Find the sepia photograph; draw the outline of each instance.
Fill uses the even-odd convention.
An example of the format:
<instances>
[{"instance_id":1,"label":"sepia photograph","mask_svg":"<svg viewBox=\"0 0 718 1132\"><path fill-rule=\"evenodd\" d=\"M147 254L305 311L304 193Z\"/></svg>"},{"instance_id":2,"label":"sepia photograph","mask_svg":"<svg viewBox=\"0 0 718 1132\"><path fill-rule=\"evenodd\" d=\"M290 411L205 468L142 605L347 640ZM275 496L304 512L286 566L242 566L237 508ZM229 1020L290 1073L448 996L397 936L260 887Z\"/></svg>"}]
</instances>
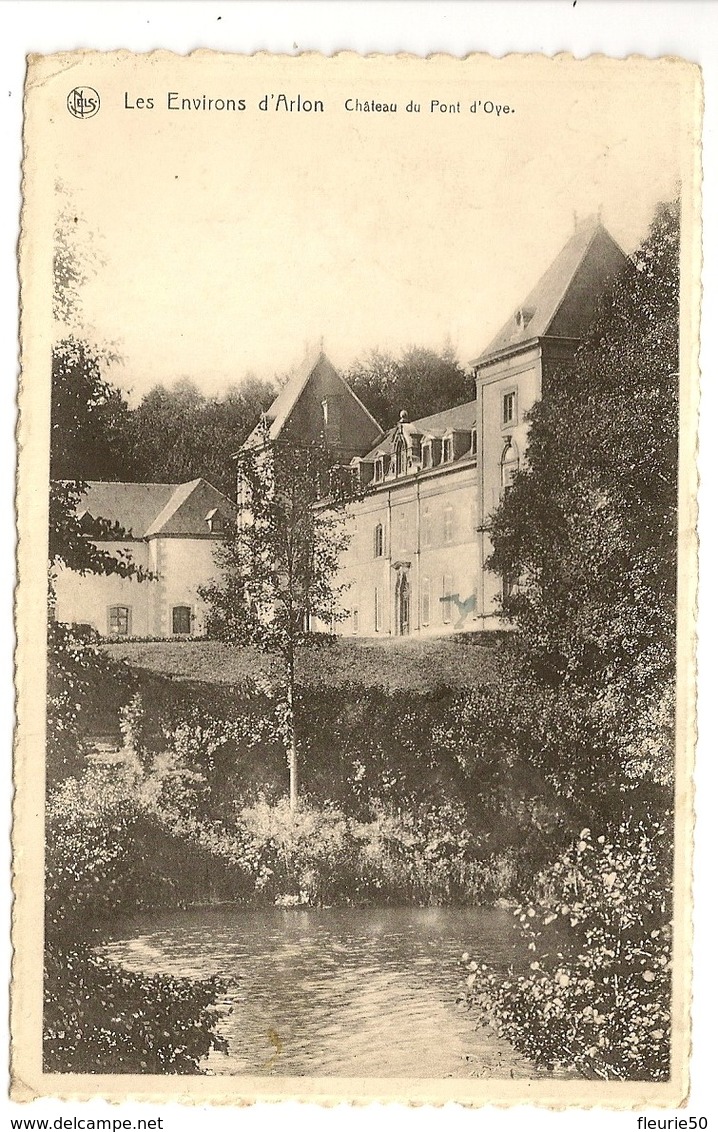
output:
<instances>
[{"instance_id":1,"label":"sepia photograph","mask_svg":"<svg viewBox=\"0 0 718 1132\"><path fill-rule=\"evenodd\" d=\"M240 1102L275 1099L678 1106L688 1090L696 540L701 70L677 58L298 55L83 51L29 57L25 93L20 414L13 1082L14 1096Z\"/></svg>"}]
</instances>

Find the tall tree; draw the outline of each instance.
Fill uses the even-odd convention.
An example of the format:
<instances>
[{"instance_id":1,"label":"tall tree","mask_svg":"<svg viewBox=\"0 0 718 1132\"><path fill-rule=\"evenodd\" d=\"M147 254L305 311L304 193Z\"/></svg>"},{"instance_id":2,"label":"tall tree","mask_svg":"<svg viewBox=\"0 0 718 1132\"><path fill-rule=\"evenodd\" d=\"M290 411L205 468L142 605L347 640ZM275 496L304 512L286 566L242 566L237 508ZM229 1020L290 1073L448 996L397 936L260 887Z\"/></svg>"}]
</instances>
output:
<instances>
[{"instance_id":1,"label":"tall tree","mask_svg":"<svg viewBox=\"0 0 718 1132\"><path fill-rule=\"evenodd\" d=\"M128 448L134 478L141 481L180 482L202 476L228 496L234 497L236 489L235 472L232 457L277 394L274 385L248 374L242 382L233 386L221 397L205 397L191 381L181 380L168 389L161 385L155 386L130 414Z\"/></svg>"},{"instance_id":2,"label":"tall tree","mask_svg":"<svg viewBox=\"0 0 718 1132\"><path fill-rule=\"evenodd\" d=\"M633 775L668 779L673 757L677 528L679 309L679 206L675 203L659 207L648 237L607 296L595 325L573 364L554 376L531 412L526 470L520 472L493 518L491 569L518 581L506 609L518 628L533 676L580 719L602 735L607 755ZM573 757L568 743L562 755L569 763Z\"/></svg>"},{"instance_id":3,"label":"tall tree","mask_svg":"<svg viewBox=\"0 0 718 1132\"><path fill-rule=\"evenodd\" d=\"M64 185L57 184L59 206L54 235L53 275L53 309L56 337L52 352L50 474L52 480L122 479L128 473L125 438L129 410L124 396L107 378L107 368L118 357L110 347L96 342L84 324L82 288L101 263L94 236L81 217L77 215Z\"/></svg>"},{"instance_id":4,"label":"tall tree","mask_svg":"<svg viewBox=\"0 0 718 1132\"><path fill-rule=\"evenodd\" d=\"M290 809L296 808L299 791L299 758L295 717L297 648L307 633L312 616L327 624L347 614L337 606L342 587L336 584L339 559L348 542L344 521L345 507L352 495L330 465L323 445L302 446L281 441L243 450L239 456L240 522L235 535L217 548L221 579L199 590L210 609L207 621L208 635L237 643L252 644L281 658L282 672L277 708L280 734L285 747L289 772Z\"/></svg>"},{"instance_id":5,"label":"tall tree","mask_svg":"<svg viewBox=\"0 0 718 1132\"><path fill-rule=\"evenodd\" d=\"M343 375L353 390L379 422L387 429L398 422L400 412L405 409L410 420L415 420L471 400L475 394L472 377L459 365L454 349L448 345L440 352L417 346L408 347L398 358L383 351L375 350L354 362Z\"/></svg>"}]
</instances>

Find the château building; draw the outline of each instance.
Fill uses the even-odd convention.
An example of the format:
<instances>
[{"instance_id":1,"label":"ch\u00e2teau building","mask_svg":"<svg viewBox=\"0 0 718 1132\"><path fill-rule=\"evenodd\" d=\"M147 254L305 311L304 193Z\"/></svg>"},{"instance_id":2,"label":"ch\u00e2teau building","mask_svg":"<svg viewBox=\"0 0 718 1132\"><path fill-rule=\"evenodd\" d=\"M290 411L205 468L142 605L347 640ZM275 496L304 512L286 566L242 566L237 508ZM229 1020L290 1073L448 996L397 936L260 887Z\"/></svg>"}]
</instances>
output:
<instances>
[{"instance_id":1,"label":"ch\u00e2teau building","mask_svg":"<svg viewBox=\"0 0 718 1132\"><path fill-rule=\"evenodd\" d=\"M583 222L522 303L513 312L487 347L470 363L476 380L476 399L410 422L402 412L400 420L384 433L321 350L282 391L266 415L270 439L325 440L341 463L350 465L365 490L349 512L351 542L343 560L339 581L348 586L341 599L350 616L332 626L337 633L361 636L428 636L499 627L503 582L483 566L490 552L487 523L524 460L528 428L525 416L542 392L545 382L573 357L596 314L600 300L627 258L599 221Z\"/></svg>"}]
</instances>

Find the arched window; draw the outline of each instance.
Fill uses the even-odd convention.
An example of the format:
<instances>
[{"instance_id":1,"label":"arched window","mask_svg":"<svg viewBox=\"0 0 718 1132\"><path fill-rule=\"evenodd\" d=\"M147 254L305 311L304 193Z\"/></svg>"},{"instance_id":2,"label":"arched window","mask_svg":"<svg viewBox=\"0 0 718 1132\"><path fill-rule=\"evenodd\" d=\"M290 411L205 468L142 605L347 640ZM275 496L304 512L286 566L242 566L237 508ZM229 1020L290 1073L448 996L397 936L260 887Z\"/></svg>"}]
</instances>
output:
<instances>
[{"instance_id":1,"label":"arched window","mask_svg":"<svg viewBox=\"0 0 718 1132\"><path fill-rule=\"evenodd\" d=\"M501 460L501 487L503 491L512 486L519 469L519 455L518 450L511 440L508 440L503 452Z\"/></svg>"}]
</instances>

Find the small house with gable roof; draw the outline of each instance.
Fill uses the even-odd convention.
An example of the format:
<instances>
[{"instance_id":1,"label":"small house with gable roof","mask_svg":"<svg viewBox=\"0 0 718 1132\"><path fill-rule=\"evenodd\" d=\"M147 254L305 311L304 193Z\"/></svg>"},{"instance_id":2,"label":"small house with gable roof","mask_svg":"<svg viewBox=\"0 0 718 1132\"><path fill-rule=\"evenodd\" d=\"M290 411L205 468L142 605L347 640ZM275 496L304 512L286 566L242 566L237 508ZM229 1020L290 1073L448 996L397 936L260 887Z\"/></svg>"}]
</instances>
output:
<instances>
[{"instance_id":1,"label":"small house with gable roof","mask_svg":"<svg viewBox=\"0 0 718 1132\"><path fill-rule=\"evenodd\" d=\"M89 482L78 506L78 518L104 519L115 526L115 538L101 544L111 554L125 553L147 576L141 580L114 575L80 574L61 566L55 575L55 618L61 622L88 625L105 637L191 637L205 634L205 610L197 589L218 575L213 553L215 543L233 529L236 519L236 505L203 478L183 484Z\"/></svg>"}]
</instances>

